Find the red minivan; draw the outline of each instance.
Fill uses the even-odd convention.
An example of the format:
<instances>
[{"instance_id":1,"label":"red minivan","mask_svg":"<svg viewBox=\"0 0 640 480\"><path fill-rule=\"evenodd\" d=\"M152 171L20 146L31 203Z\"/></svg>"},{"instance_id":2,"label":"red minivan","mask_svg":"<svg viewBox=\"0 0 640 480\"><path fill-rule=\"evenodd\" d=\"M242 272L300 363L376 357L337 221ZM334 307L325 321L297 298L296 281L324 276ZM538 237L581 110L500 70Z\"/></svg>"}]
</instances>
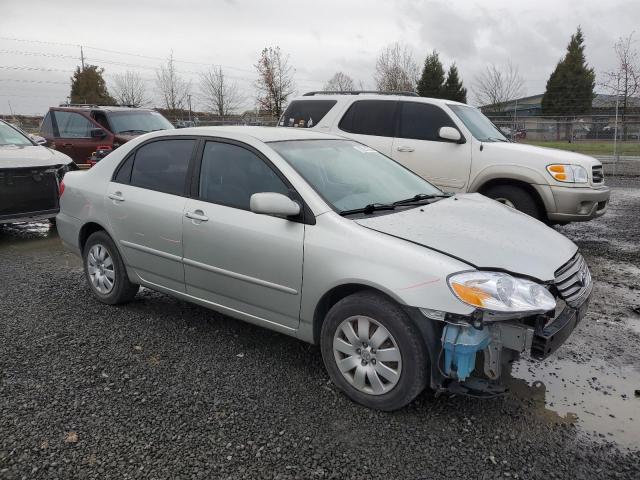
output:
<instances>
[{"instance_id":1,"label":"red minivan","mask_svg":"<svg viewBox=\"0 0 640 480\"><path fill-rule=\"evenodd\" d=\"M92 153L98 150L112 150L136 136L152 131L168 129L174 129L173 125L160 113L151 109L129 107L86 105L65 105L50 108L43 120L40 127L40 135L47 139L47 146L69 155L78 164L89 164Z\"/></svg>"}]
</instances>

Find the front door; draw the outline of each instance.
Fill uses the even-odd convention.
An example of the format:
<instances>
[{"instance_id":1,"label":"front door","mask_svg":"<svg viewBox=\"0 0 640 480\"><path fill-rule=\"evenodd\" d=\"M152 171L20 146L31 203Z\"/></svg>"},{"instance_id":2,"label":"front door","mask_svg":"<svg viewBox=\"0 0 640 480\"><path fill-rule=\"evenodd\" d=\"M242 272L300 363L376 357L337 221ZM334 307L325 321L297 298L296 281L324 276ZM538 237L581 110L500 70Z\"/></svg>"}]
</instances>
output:
<instances>
[{"instance_id":1,"label":"front door","mask_svg":"<svg viewBox=\"0 0 640 480\"><path fill-rule=\"evenodd\" d=\"M98 146L110 143L108 138L95 138L90 135L93 129L101 128L101 126L81 114L76 112L56 110L54 113L54 129L56 149L65 154L70 156L76 163L85 164L89 163L89 159Z\"/></svg>"},{"instance_id":2,"label":"front door","mask_svg":"<svg viewBox=\"0 0 640 480\"><path fill-rule=\"evenodd\" d=\"M438 106L431 104L419 102L401 102L400 119L398 133L398 137L393 140L392 158L443 190L449 192L464 192L468 186L471 165L472 143L469 138L465 143L455 143L440 139L438 135L439 128L447 126L458 129L454 122L444 110Z\"/></svg>"},{"instance_id":3,"label":"front door","mask_svg":"<svg viewBox=\"0 0 640 480\"><path fill-rule=\"evenodd\" d=\"M119 168L113 180L109 185L106 199L108 216L112 231L127 264L144 280L150 283L181 292L185 291L184 280L182 232L183 215L186 202L185 193L188 167L196 141L192 139L163 139L144 144L131 154Z\"/></svg>"},{"instance_id":4,"label":"front door","mask_svg":"<svg viewBox=\"0 0 640 480\"><path fill-rule=\"evenodd\" d=\"M241 313L246 320L261 323L268 322L290 328L298 328L302 283L302 268L305 225L288 219L256 214L249 210L250 196L255 193L266 192L289 193L289 188L259 153L244 144L207 141L204 147L195 197L186 202L183 235L186 290L188 294L227 309L232 313Z\"/></svg>"}]
</instances>

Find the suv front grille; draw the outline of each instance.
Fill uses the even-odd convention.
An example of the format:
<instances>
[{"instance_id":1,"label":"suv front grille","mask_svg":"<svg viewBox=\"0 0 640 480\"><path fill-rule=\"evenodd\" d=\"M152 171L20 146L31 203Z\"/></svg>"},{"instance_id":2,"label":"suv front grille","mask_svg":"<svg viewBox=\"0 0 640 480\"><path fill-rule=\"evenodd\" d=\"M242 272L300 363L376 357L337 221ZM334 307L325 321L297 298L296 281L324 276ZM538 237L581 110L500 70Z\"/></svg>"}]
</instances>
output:
<instances>
[{"instance_id":1,"label":"suv front grille","mask_svg":"<svg viewBox=\"0 0 640 480\"><path fill-rule=\"evenodd\" d=\"M581 304L586 296L591 292L592 282L590 271L584 259L580 253L576 253L576 255L568 262L555 272L555 278L554 283L560 295L570 307L575 307Z\"/></svg>"},{"instance_id":2,"label":"suv front grille","mask_svg":"<svg viewBox=\"0 0 640 480\"><path fill-rule=\"evenodd\" d=\"M592 183L594 184L598 184L603 182L604 180L603 168L602 164L597 166L593 166L592 169Z\"/></svg>"}]
</instances>

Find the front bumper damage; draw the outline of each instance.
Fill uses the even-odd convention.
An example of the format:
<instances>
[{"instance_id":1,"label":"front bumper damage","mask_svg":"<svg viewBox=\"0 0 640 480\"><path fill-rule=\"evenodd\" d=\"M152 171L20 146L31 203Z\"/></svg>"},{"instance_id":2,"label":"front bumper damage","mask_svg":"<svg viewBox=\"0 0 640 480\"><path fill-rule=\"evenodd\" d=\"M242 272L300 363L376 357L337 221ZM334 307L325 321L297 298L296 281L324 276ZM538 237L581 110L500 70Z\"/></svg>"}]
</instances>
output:
<instances>
[{"instance_id":1,"label":"front bumper damage","mask_svg":"<svg viewBox=\"0 0 640 480\"><path fill-rule=\"evenodd\" d=\"M485 322L481 320L473 324L445 323L440 338L439 353L436 358L437 368L432 370L432 385L438 394L451 393L480 397L490 397L506 393L506 388L500 383L503 365L523 355L536 360L543 360L555 352L568 338L586 314L591 293L592 285L587 285L579 303L570 305L559 299L558 308L550 315L537 315L520 319Z\"/></svg>"}]
</instances>

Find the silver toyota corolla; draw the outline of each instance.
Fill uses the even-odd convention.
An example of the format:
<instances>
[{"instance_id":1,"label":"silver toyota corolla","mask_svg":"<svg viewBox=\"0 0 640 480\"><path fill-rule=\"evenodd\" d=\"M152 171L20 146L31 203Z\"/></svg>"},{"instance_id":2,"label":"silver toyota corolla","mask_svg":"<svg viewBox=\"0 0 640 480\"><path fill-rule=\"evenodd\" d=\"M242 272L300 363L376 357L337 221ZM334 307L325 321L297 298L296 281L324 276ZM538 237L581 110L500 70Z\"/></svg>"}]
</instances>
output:
<instances>
[{"instance_id":1,"label":"silver toyota corolla","mask_svg":"<svg viewBox=\"0 0 640 480\"><path fill-rule=\"evenodd\" d=\"M164 131L143 135L114 151L89 171L67 173L57 224L63 242L83 258L86 276L94 295L105 304L130 302L141 285L319 345L331 380L353 400L373 408L392 410L406 405L428 385L433 389L482 396L500 394L501 365L522 353L543 359L561 345L584 315L593 284L587 267L575 244L535 219L478 194L449 196L379 152L352 140L301 130L254 127L217 127Z\"/></svg>"}]
</instances>

